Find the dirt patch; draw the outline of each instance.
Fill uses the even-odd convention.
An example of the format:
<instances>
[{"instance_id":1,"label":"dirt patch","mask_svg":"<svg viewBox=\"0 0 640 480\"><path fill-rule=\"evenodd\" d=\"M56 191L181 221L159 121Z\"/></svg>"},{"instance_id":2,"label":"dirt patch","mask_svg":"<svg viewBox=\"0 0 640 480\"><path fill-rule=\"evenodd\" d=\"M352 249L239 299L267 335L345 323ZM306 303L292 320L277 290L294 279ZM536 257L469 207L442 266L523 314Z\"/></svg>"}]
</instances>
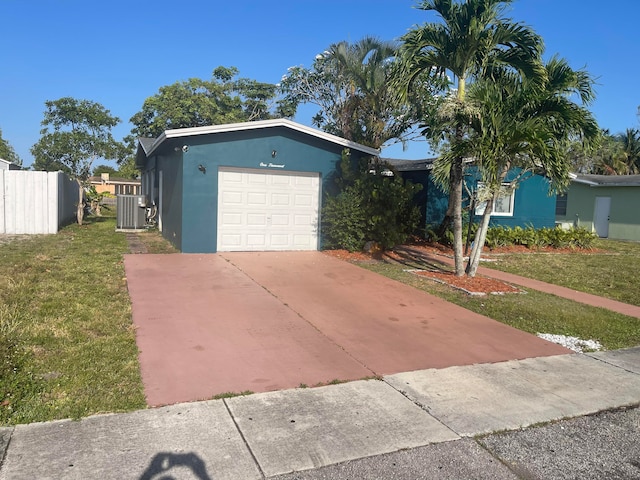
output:
<instances>
[{"instance_id":1,"label":"dirt patch","mask_svg":"<svg viewBox=\"0 0 640 480\"><path fill-rule=\"evenodd\" d=\"M22 234L0 234L0 245L9 244L7 243L17 242L29 239L34 237L34 235Z\"/></svg>"}]
</instances>

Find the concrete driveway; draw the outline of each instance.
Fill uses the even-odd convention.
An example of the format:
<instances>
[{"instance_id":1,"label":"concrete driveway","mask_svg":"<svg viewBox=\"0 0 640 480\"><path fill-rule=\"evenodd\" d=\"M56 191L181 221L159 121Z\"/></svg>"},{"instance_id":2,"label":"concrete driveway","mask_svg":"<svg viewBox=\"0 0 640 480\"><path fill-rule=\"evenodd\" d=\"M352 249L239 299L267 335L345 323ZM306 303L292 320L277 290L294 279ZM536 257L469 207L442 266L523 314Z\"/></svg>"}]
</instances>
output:
<instances>
[{"instance_id":1,"label":"concrete driveway","mask_svg":"<svg viewBox=\"0 0 640 480\"><path fill-rule=\"evenodd\" d=\"M472 312L420 291L319 252L260 252L246 253L147 255L126 255L125 265L140 356L142 375L148 404L153 406L205 399L227 392L262 392L418 370L571 353L566 349Z\"/></svg>"}]
</instances>

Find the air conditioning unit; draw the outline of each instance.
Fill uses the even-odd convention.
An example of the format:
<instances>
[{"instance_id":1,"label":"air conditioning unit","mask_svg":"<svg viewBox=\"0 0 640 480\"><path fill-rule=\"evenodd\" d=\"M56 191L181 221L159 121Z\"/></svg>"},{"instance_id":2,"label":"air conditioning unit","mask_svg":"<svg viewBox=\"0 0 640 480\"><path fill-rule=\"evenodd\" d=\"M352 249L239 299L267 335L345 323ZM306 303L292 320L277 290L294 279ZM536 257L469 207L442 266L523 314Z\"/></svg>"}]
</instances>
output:
<instances>
[{"instance_id":1,"label":"air conditioning unit","mask_svg":"<svg viewBox=\"0 0 640 480\"><path fill-rule=\"evenodd\" d=\"M143 195L117 195L117 220L116 230L132 230L143 229L145 228L146 210L146 197Z\"/></svg>"}]
</instances>

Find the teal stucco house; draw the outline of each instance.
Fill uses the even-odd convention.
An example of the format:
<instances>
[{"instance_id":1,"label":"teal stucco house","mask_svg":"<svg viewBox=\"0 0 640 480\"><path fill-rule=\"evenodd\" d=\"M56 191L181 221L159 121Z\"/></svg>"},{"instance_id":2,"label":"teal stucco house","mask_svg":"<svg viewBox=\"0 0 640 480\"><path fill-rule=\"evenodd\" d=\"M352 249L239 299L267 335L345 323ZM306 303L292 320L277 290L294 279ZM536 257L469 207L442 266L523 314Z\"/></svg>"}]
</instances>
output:
<instances>
[{"instance_id":1,"label":"teal stucco house","mask_svg":"<svg viewBox=\"0 0 640 480\"><path fill-rule=\"evenodd\" d=\"M323 197L341 159L342 151L347 147L353 161L380 154L376 150L285 119L277 119L242 123L168 130L155 139L140 138L135 162L142 173L142 193L146 205L157 212L157 222L163 236L184 253L210 253L223 251L317 250L321 248L320 215Z\"/></svg>"},{"instance_id":2,"label":"teal stucco house","mask_svg":"<svg viewBox=\"0 0 640 480\"><path fill-rule=\"evenodd\" d=\"M490 225L495 226L516 227L551 228L555 226L556 194L549 194L549 182L544 176L533 174L527 174L516 189L507 191L498 200L491 215ZM439 225L444 218L448 205L448 194L443 192L434 182L430 174L435 159L415 160L388 160L405 180L422 185L422 190L418 193L415 202L420 207L424 226ZM463 201L467 205L471 204L466 191L475 192L482 188L481 182L477 170L473 167L469 167L465 175L465 180L467 187ZM472 221L478 224L484 211L483 204L474 205L472 216ZM511 181L519 172L514 169L505 177L505 183Z\"/></svg>"}]
</instances>

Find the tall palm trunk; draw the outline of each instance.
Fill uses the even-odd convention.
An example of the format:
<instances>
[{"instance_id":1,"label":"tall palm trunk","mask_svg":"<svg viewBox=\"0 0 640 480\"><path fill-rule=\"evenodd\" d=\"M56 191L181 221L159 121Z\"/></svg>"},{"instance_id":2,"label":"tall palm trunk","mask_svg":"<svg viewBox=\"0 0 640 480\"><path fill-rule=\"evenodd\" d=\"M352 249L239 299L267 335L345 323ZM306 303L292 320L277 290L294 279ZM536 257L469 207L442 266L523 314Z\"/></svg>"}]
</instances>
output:
<instances>
[{"instance_id":1,"label":"tall palm trunk","mask_svg":"<svg viewBox=\"0 0 640 480\"><path fill-rule=\"evenodd\" d=\"M452 163L450 173L450 182L449 205L450 204L453 223L453 242L455 269L455 276L462 276L464 272L463 244L462 235L463 231L462 218L463 162L463 158L456 158Z\"/></svg>"},{"instance_id":2,"label":"tall palm trunk","mask_svg":"<svg viewBox=\"0 0 640 480\"><path fill-rule=\"evenodd\" d=\"M466 269L466 273L469 277L473 277L476 275L479 263L486 239L491 215L495 204L500 194L502 182L503 182L511 166L510 162L508 162L499 175L497 186L492 193L491 198L487 201L483 215L474 239L474 243Z\"/></svg>"},{"instance_id":3,"label":"tall palm trunk","mask_svg":"<svg viewBox=\"0 0 640 480\"><path fill-rule=\"evenodd\" d=\"M476 275L483 248L485 243L489 225L491 213L499 195L499 191L496 191L487 202L485 208L482 218L475 236L473 246L466 269L466 273L469 277L473 277Z\"/></svg>"},{"instance_id":4,"label":"tall palm trunk","mask_svg":"<svg viewBox=\"0 0 640 480\"><path fill-rule=\"evenodd\" d=\"M461 157L456 157L453 161L450 170L450 184L449 205L446 213L450 215L453 221L453 241L455 272L456 277L464 275L463 236L462 214L463 172L463 165L464 159ZM465 88L466 82L464 76L460 76L458 80L458 85L457 98L460 103L464 102L465 98ZM456 128L455 135L455 140L461 142L464 134L463 130L463 126L459 124Z\"/></svg>"}]
</instances>

